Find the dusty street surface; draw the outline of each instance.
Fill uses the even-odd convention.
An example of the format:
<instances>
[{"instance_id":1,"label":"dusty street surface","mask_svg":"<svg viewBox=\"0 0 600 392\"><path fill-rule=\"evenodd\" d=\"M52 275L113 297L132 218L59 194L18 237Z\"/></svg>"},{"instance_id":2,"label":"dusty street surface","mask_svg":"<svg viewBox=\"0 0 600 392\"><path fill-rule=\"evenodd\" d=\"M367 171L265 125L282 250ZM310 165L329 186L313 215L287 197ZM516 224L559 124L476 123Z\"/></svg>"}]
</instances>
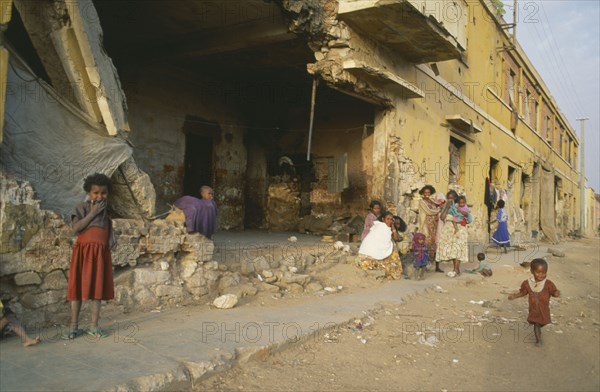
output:
<instances>
[{"instance_id":1,"label":"dusty street surface","mask_svg":"<svg viewBox=\"0 0 600 392\"><path fill-rule=\"evenodd\" d=\"M595 391L600 389L600 342L599 239L587 239L574 242L564 258L548 257L549 267L548 276L562 292L562 297L551 301L552 324L543 328L544 346L536 347L533 343L533 332L526 322L527 312L527 298L507 301L507 293L517 290L521 282L529 277L529 271L514 263L498 262L494 264L494 276L490 278L466 274L455 280L450 279L402 304L383 304L381 309L334 330L321 331L312 338L290 345L284 350L259 360L252 361L210 378L196 386L196 390L246 391L251 390L295 390L310 391L333 390L484 390L507 391L518 390ZM491 252L487 258L493 262L494 256Z\"/></svg>"}]
</instances>

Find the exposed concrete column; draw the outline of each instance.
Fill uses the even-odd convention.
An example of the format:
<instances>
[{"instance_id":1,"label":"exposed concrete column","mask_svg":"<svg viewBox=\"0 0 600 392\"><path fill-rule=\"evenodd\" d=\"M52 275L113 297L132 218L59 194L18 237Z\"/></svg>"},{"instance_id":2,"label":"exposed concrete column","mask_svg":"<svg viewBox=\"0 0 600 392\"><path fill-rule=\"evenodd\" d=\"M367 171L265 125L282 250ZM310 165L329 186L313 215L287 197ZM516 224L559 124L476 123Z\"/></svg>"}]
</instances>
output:
<instances>
[{"instance_id":1,"label":"exposed concrete column","mask_svg":"<svg viewBox=\"0 0 600 392\"><path fill-rule=\"evenodd\" d=\"M390 121L388 117L392 113L389 111L376 111L374 125L372 164L373 170L373 180L372 184L371 197L382 199L385 192L385 181L387 173L387 164L386 160L387 144L387 125Z\"/></svg>"},{"instance_id":2,"label":"exposed concrete column","mask_svg":"<svg viewBox=\"0 0 600 392\"><path fill-rule=\"evenodd\" d=\"M34 46L55 89L62 96L75 103L95 121L104 123L109 135L116 135L118 130L128 130L126 100L115 68L102 46L102 31L97 13L92 2L87 0L66 1L62 0L40 1L15 0L16 6ZM51 40L51 45L48 45L48 36Z\"/></svg>"}]
</instances>

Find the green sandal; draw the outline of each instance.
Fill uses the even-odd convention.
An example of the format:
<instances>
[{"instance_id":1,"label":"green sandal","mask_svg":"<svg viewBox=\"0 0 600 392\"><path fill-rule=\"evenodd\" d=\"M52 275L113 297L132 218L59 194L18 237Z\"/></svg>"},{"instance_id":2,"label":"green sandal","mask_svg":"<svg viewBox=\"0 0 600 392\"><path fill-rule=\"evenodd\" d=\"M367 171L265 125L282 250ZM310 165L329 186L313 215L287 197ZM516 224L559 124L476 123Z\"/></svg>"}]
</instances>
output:
<instances>
[{"instance_id":1,"label":"green sandal","mask_svg":"<svg viewBox=\"0 0 600 392\"><path fill-rule=\"evenodd\" d=\"M99 328L93 328L85 331L87 334L96 338L104 338L109 336L109 334L103 330Z\"/></svg>"},{"instance_id":2,"label":"green sandal","mask_svg":"<svg viewBox=\"0 0 600 392\"><path fill-rule=\"evenodd\" d=\"M77 329L70 330L69 332L65 337L63 334L62 339L67 340L73 340L78 337L83 335L85 332L85 330L77 328Z\"/></svg>"}]
</instances>

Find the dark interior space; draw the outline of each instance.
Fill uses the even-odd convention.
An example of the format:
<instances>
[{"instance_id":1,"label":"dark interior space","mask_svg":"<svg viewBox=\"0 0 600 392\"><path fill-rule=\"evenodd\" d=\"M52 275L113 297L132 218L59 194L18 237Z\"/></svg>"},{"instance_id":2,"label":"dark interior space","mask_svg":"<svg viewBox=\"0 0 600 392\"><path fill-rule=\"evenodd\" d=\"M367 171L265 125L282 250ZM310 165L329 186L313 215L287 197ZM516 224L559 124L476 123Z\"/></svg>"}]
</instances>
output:
<instances>
[{"instance_id":1,"label":"dark interior space","mask_svg":"<svg viewBox=\"0 0 600 392\"><path fill-rule=\"evenodd\" d=\"M115 63L127 94L141 70L164 65L183 72L173 78L189 75L189 84L194 86L201 101L220 102L244 129L243 143L247 156L246 174L243 180L244 226L248 228L268 228L268 189L273 183L285 181L301 202L291 207L294 220L311 213L317 203L319 211L357 209L365 203L368 183L362 152L365 126L372 129L376 107L320 83L317 88L311 161L306 160L313 77L306 71L306 65L315 61L305 38L289 32L288 25L277 3L254 0L230 2L198 1L184 0L173 2L159 0L151 2L137 1L120 2L95 0L95 4L102 24L105 48ZM184 126L185 150L183 189L185 194L197 194L198 181L211 184L219 180L215 174L215 150L221 141L219 137L208 137L188 115ZM344 153L348 154L348 187L337 194L327 194L327 165ZM285 177L279 160L284 156L292 159L294 172ZM212 164L207 159L210 155L213 159Z\"/></svg>"},{"instance_id":2,"label":"dark interior space","mask_svg":"<svg viewBox=\"0 0 600 392\"><path fill-rule=\"evenodd\" d=\"M184 125L185 141L184 175L183 180L183 194L198 197L200 187L205 185L213 187L213 161L214 157L213 150L213 140L219 137L220 133L220 127L216 124L211 124L201 119L192 117L188 117Z\"/></svg>"},{"instance_id":3,"label":"dark interior space","mask_svg":"<svg viewBox=\"0 0 600 392\"><path fill-rule=\"evenodd\" d=\"M49 77L32 43L17 9L12 4L12 17L4 34L7 41L26 62L36 75L44 80L48 84L52 85Z\"/></svg>"}]
</instances>

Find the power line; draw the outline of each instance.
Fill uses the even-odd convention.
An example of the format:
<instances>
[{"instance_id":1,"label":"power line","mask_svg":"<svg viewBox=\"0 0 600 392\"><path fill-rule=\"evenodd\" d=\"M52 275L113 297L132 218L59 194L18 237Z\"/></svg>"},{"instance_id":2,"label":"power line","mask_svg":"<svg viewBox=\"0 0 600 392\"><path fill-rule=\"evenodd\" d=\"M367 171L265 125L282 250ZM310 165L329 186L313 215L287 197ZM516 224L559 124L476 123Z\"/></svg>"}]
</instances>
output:
<instances>
[{"instance_id":1,"label":"power line","mask_svg":"<svg viewBox=\"0 0 600 392\"><path fill-rule=\"evenodd\" d=\"M569 91L561 81L563 81L559 75L558 67L547 52L547 50L540 50L544 57L544 61L549 65L548 70L550 73L546 79L551 80L557 89L567 97L569 95L568 91ZM538 45L542 48L544 44L544 40L535 23L533 27L538 39ZM579 112L574 102L571 98L567 98L565 103L570 106L570 110L575 109L574 112Z\"/></svg>"},{"instance_id":2,"label":"power line","mask_svg":"<svg viewBox=\"0 0 600 392\"><path fill-rule=\"evenodd\" d=\"M563 56L557 55L554 50L550 52L556 60L557 56L562 65L559 69L569 84L570 84L571 90L575 98L574 104L578 107L580 117L583 113L583 107L576 92L577 90L574 85L569 72L563 73L562 70L568 69L564 61ZM556 52L560 52L559 47L554 34L548 17L544 7L543 2L540 1L541 8L543 12L546 23L547 27L548 25L549 34L556 48ZM543 28L544 26L543 22L542 24Z\"/></svg>"}]
</instances>

